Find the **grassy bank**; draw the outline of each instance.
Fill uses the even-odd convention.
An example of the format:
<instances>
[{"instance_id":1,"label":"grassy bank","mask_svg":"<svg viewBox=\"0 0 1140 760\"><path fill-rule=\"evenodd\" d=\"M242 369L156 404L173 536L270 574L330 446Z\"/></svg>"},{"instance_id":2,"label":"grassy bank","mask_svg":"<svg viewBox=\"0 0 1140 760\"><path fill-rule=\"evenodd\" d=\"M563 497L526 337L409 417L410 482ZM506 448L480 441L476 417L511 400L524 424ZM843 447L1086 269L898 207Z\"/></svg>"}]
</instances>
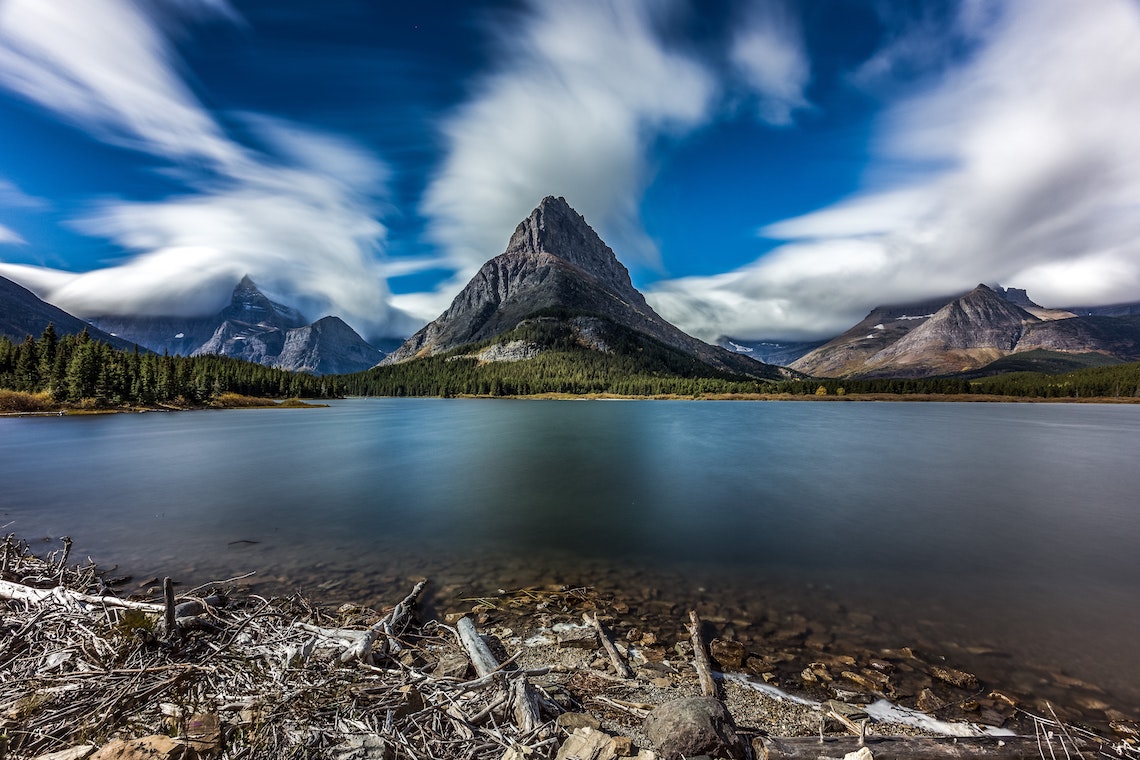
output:
<instances>
[{"instance_id":1,"label":"grassy bank","mask_svg":"<svg viewBox=\"0 0 1140 760\"><path fill-rule=\"evenodd\" d=\"M84 399L76 402L56 401L50 392L28 392L0 390L0 414L19 415L63 415L158 411L179 411L209 409L278 408L309 408L327 406L327 404L307 402L297 398L280 400L232 393L223 393L204 404L194 403L184 399L152 404L112 404L91 399Z\"/></svg>"}]
</instances>

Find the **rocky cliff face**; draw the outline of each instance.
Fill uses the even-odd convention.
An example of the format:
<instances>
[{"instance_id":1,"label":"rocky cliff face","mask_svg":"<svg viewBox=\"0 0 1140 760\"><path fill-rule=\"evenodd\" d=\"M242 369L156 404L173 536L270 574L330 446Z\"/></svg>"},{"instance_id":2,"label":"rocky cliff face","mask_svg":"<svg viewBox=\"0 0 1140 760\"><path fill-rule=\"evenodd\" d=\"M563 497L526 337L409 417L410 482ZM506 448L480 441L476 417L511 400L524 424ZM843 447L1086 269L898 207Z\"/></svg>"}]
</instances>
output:
<instances>
[{"instance_id":1,"label":"rocky cliff face","mask_svg":"<svg viewBox=\"0 0 1140 760\"><path fill-rule=\"evenodd\" d=\"M85 328L93 338L123 350L132 350L134 344L110 334L44 301L27 289L8 279L0 277L0 336L8 337L13 342L21 342L29 335L38 338L49 324L53 324L55 331L60 335L81 333Z\"/></svg>"},{"instance_id":2,"label":"rocky cliff face","mask_svg":"<svg viewBox=\"0 0 1140 760\"><path fill-rule=\"evenodd\" d=\"M774 372L769 366L694 339L660 317L633 286L628 271L584 219L561 198L547 197L516 229L503 253L486 263L459 294L445 312L384 359L386 365L445 352L467 344L483 341L510 330L536 312L563 312L569 315L599 315L648 336L721 370L758 376L772 376Z\"/></svg>"},{"instance_id":3,"label":"rocky cliff face","mask_svg":"<svg viewBox=\"0 0 1140 760\"><path fill-rule=\"evenodd\" d=\"M229 304L215 315L196 318L170 317L99 317L92 321L107 330L157 352L186 355L222 355L288 370L323 374L361 371L377 364L383 357L383 353L369 345L338 317L328 317L312 324L297 310L273 301L263 294L247 275L235 287Z\"/></svg>"},{"instance_id":4,"label":"rocky cliff face","mask_svg":"<svg viewBox=\"0 0 1140 760\"><path fill-rule=\"evenodd\" d=\"M286 334L283 345L272 366L316 374L345 374L359 371L377 365L383 357L383 353L366 342L350 327L338 317L329 316L309 325L289 330Z\"/></svg>"}]
</instances>

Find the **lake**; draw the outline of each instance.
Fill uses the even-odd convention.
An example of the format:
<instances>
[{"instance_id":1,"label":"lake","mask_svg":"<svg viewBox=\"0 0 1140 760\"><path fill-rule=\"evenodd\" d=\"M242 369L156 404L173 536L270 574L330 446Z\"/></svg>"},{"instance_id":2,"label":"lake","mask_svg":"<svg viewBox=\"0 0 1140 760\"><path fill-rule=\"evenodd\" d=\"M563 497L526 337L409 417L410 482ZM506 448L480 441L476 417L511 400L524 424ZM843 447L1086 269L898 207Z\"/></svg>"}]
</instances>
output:
<instances>
[{"instance_id":1,"label":"lake","mask_svg":"<svg viewBox=\"0 0 1140 760\"><path fill-rule=\"evenodd\" d=\"M750 620L793 612L871 647L921 644L997 683L1062 700L1073 677L1106 689L1105 701L1130 713L1139 707L1140 490L1140 406L1035 404L349 399L323 409L251 410L0 419L0 523L45 551L57 545L35 540L72 535L76 552L141 578L165 573L193 583L252 570L282 587L302 586L393 601L416 575L433 578L437 606L454 605L456 597L550 582L599 586L636 597L699 606L747 641Z\"/></svg>"}]
</instances>

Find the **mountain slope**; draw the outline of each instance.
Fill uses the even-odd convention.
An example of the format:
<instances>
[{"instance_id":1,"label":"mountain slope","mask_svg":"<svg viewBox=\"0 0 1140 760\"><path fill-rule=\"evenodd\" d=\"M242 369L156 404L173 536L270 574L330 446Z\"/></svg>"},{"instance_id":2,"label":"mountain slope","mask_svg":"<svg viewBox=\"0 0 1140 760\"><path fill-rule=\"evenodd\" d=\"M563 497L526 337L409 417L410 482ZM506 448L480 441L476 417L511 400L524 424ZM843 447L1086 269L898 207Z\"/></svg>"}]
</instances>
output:
<instances>
[{"instance_id":1,"label":"mountain slope","mask_svg":"<svg viewBox=\"0 0 1140 760\"><path fill-rule=\"evenodd\" d=\"M42 300L29 290L8 279L0 277L0 336L5 336L14 342L21 342L29 335L38 338L50 322L58 335L77 334L85 330L95 339L124 350L132 350L135 344L109 334L86 322Z\"/></svg>"},{"instance_id":2,"label":"mountain slope","mask_svg":"<svg viewBox=\"0 0 1140 760\"><path fill-rule=\"evenodd\" d=\"M627 270L583 218L561 198L547 197L515 230L504 253L485 263L442 315L419 331L382 361L385 366L433 356L506 333L536 313L554 310L571 314L595 316L647 336L672 349L695 358L718 371L761 377L778 377L777 369L693 338L660 317L633 286Z\"/></svg>"},{"instance_id":3,"label":"mountain slope","mask_svg":"<svg viewBox=\"0 0 1140 760\"><path fill-rule=\"evenodd\" d=\"M867 377L889 376L894 377L922 376L965 371L986 364L1014 351L1029 325L1041 320L999 295L986 285L978 285L973 291L949 303L912 331L868 359L858 374Z\"/></svg>"},{"instance_id":4,"label":"mountain slope","mask_svg":"<svg viewBox=\"0 0 1140 760\"><path fill-rule=\"evenodd\" d=\"M792 369L817 377L839 377L858 372L871 357L893 344L924 323L948 303L954 300L955 295L906 304L878 306L852 328L790 364Z\"/></svg>"}]
</instances>

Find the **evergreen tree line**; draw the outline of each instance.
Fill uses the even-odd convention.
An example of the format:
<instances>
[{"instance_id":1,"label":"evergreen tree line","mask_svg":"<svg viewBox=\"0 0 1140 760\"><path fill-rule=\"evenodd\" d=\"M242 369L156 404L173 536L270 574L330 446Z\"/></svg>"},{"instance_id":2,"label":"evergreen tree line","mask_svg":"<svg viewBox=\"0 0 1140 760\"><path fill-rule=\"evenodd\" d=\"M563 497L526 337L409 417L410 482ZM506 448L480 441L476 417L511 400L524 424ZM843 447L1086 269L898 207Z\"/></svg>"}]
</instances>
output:
<instances>
[{"instance_id":1,"label":"evergreen tree line","mask_svg":"<svg viewBox=\"0 0 1140 760\"><path fill-rule=\"evenodd\" d=\"M41 336L17 343L0 336L0 389L47 394L56 402L93 402L98 405L153 404L204 405L227 393L258 397L417 396L582 394L601 393L635 396L787 393L798 395L895 394L978 394L1047 398L1140 397L1140 363L1088 368L1057 375L1018 372L979 379L947 378L854 380L844 379L756 380L724 373L639 334L618 331L604 336L614 350L608 353L583 348L563 325L545 325L539 320L498 339L442 355L344 376L311 376L220 356L183 357L117 350L82 333L60 337L50 324ZM511 362L481 362L469 355L494 343L521 339L543 345L546 350L533 359Z\"/></svg>"},{"instance_id":2,"label":"evergreen tree line","mask_svg":"<svg viewBox=\"0 0 1140 760\"><path fill-rule=\"evenodd\" d=\"M1140 397L1140 362L1079 369L1059 374L1048 374L1037 372L1013 372L981 378L940 377L913 379L836 379L787 381L779 384L780 391L797 395L890 394L977 394L1019 397L1048 398L1107 398Z\"/></svg>"},{"instance_id":3,"label":"evergreen tree line","mask_svg":"<svg viewBox=\"0 0 1140 760\"><path fill-rule=\"evenodd\" d=\"M334 379L289 372L231 358L215 356L180 357L135 351L121 351L93 339L86 333L59 336L50 324L38 339L28 336L22 343L14 343L6 337L0 337L0 388L30 393L48 393L54 401L75 403L90 400L99 405L206 404L225 393L262 397L330 397L342 392Z\"/></svg>"}]
</instances>

